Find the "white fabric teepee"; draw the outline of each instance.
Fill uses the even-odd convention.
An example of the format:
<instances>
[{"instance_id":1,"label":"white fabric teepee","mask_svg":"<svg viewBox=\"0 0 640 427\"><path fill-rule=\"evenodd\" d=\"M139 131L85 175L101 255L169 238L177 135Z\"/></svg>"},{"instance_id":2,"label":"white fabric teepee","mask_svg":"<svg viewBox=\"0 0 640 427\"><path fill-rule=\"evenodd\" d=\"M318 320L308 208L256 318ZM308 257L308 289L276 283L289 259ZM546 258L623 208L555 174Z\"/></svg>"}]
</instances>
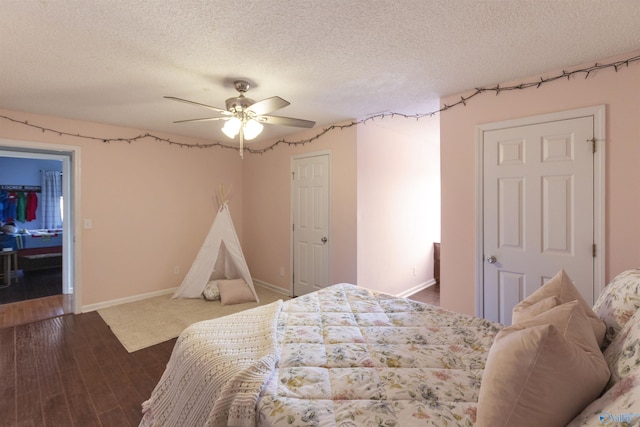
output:
<instances>
[{"instance_id":1,"label":"white fabric teepee","mask_svg":"<svg viewBox=\"0 0 640 427\"><path fill-rule=\"evenodd\" d=\"M211 279L231 279L242 278L249 286L257 301L259 300L234 227L228 205L225 200L221 205L211 228L196 258L181 285L176 291L172 298L197 298L202 297L203 290Z\"/></svg>"}]
</instances>

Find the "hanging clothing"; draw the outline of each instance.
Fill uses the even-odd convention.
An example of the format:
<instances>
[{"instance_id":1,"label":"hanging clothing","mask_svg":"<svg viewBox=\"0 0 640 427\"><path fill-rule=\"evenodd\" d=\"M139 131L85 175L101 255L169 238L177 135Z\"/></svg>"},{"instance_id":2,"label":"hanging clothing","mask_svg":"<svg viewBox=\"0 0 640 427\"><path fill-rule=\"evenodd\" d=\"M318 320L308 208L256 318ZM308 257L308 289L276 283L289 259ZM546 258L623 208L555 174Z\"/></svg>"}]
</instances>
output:
<instances>
[{"instance_id":1,"label":"hanging clothing","mask_svg":"<svg viewBox=\"0 0 640 427\"><path fill-rule=\"evenodd\" d=\"M16 217L17 221L21 222L25 222L26 214L26 196L24 192L21 191L17 193L17 198Z\"/></svg>"},{"instance_id":2,"label":"hanging clothing","mask_svg":"<svg viewBox=\"0 0 640 427\"><path fill-rule=\"evenodd\" d=\"M26 198L26 211L25 213L26 221L32 221L36 219L36 213L38 205L38 201L37 194L32 191L28 191Z\"/></svg>"},{"instance_id":3,"label":"hanging clothing","mask_svg":"<svg viewBox=\"0 0 640 427\"><path fill-rule=\"evenodd\" d=\"M17 194L14 192L9 192L6 199L5 204L4 213L5 221L12 221L16 219L17 213Z\"/></svg>"}]
</instances>

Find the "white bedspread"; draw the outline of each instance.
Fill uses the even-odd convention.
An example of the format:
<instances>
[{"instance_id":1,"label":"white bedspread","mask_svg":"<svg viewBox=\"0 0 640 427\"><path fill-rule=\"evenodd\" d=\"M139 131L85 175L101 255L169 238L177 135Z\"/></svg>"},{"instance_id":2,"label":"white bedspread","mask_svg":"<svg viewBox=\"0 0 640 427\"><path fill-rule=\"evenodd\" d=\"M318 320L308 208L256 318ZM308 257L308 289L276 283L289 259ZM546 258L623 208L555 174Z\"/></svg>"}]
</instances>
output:
<instances>
[{"instance_id":1,"label":"white bedspread","mask_svg":"<svg viewBox=\"0 0 640 427\"><path fill-rule=\"evenodd\" d=\"M143 403L144 415L140 426L164 426L255 426L255 404L260 392L273 372L279 355L276 344L276 327L282 304L281 300L270 304L217 319L195 323L184 330L178 339L164 374L155 388L150 399Z\"/></svg>"}]
</instances>

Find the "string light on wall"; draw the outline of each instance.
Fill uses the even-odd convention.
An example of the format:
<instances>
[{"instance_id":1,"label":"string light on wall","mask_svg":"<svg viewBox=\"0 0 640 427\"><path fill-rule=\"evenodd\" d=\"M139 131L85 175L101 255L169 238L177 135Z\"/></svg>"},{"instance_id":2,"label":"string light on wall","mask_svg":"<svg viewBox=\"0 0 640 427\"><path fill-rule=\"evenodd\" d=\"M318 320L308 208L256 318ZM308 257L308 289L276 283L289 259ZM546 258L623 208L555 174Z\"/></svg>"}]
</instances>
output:
<instances>
[{"instance_id":1,"label":"string light on wall","mask_svg":"<svg viewBox=\"0 0 640 427\"><path fill-rule=\"evenodd\" d=\"M277 140L267 147L259 149L252 149L245 147L244 151L254 154L262 154L282 144L293 146L302 145L313 142L329 132L348 128L374 120L378 119L399 117L404 118L419 119L436 115L460 106L466 106L467 102L478 96L487 92L494 92L497 96L502 92L538 88L548 83L563 79L568 80L577 75L584 75L585 80L599 70L612 69L617 72L623 67L627 68L633 63L640 61L640 55L627 59L605 64L596 63L592 66L569 71L563 71L556 75L530 82L526 82L508 86L497 86L477 88L468 95L461 97L459 101L449 105L444 104L440 109L425 113L407 114L390 112L378 114L344 124L338 125L332 125L323 129L313 136L302 140L291 141L284 139ZM214 142L206 144L193 144L180 142L167 138L159 137L150 133L145 133L131 138L104 138L67 132L41 126L4 115L0 115L1 119L40 130L44 133L48 132L64 136L68 136L107 143L120 142L132 143L148 138L171 145L186 148L211 148L218 147L237 151L239 147L234 147L218 142ZM233 120L228 120L223 129L224 133L232 139L239 132L242 122L230 124ZM255 137L263 130L257 126L253 126L250 120L244 123L245 139L251 139L248 135ZM261 123L255 122L261 127Z\"/></svg>"}]
</instances>

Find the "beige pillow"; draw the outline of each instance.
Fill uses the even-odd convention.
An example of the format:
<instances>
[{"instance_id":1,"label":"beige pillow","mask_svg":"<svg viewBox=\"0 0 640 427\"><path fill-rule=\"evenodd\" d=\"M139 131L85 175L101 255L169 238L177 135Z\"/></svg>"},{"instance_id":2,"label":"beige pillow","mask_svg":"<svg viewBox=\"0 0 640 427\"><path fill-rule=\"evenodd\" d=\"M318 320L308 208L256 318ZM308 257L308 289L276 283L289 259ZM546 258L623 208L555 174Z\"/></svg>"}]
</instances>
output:
<instances>
[{"instance_id":1,"label":"beige pillow","mask_svg":"<svg viewBox=\"0 0 640 427\"><path fill-rule=\"evenodd\" d=\"M248 284L242 279L233 279L229 280L217 280L218 288L220 293L221 305L230 305L248 302L256 302L256 298Z\"/></svg>"},{"instance_id":2,"label":"beige pillow","mask_svg":"<svg viewBox=\"0 0 640 427\"><path fill-rule=\"evenodd\" d=\"M476 422L479 427L510 426L564 426L600 395L610 376L608 367L593 335L590 323L580 302L574 301L551 309L530 319L503 329L498 333L489 353L480 389Z\"/></svg>"},{"instance_id":3,"label":"beige pillow","mask_svg":"<svg viewBox=\"0 0 640 427\"><path fill-rule=\"evenodd\" d=\"M574 285L570 278L564 270L560 270L555 276L534 292L515 306L512 312L521 311L549 297L554 296L558 297L563 304L571 301L578 300L584 309L585 312L590 321L593 332L599 345L603 345L606 328L605 324L592 309L587 303Z\"/></svg>"},{"instance_id":4,"label":"beige pillow","mask_svg":"<svg viewBox=\"0 0 640 427\"><path fill-rule=\"evenodd\" d=\"M528 306L518 304L514 308L512 314L512 324L519 323L551 309L562 304L562 302L557 296L550 296Z\"/></svg>"}]
</instances>

